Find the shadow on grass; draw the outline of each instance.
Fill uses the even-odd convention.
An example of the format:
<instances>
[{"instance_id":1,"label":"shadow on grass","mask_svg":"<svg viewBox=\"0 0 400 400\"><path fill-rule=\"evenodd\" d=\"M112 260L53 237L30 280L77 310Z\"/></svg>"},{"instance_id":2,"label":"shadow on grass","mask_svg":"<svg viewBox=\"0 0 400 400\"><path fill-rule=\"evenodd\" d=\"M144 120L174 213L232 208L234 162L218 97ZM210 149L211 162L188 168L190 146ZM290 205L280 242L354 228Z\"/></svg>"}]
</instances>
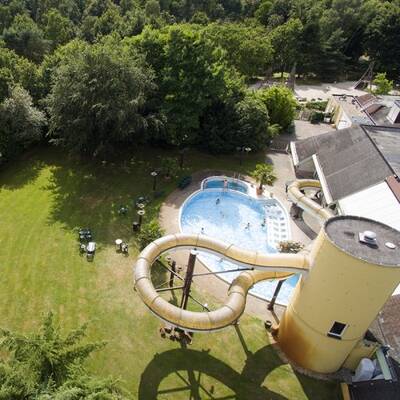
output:
<instances>
[{"instance_id":1,"label":"shadow on grass","mask_svg":"<svg viewBox=\"0 0 400 400\"><path fill-rule=\"evenodd\" d=\"M25 157L6 165L1 169L0 174L0 188L10 190L14 190L19 189L28 184L36 180L41 170L45 164L43 161L36 159L29 159Z\"/></svg>"},{"instance_id":2,"label":"shadow on grass","mask_svg":"<svg viewBox=\"0 0 400 400\"><path fill-rule=\"evenodd\" d=\"M95 241L99 243L112 243L116 238L127 239L132 236L132 223L138 219L134 204L139 196L151 196L151 178L148 172L152 169L147 164L135 162L131 164L126 162L120 163L110 163L104 166L93 163L75 162L57 162L52 169L52 175L49 183L44 189L52 192L53 206L48 222L50 224L56 222L62 223L69 229L76 230L80 227L87 227L92 230ZM157 212L157 202L154 201L146 207L146 214L143 221L150 220ZM121 206L128 206L128 215L119 215L118 211Z\"/></svg>"},{"instance_id":3,"label":"shadow on grass","mask_svg":"<svg viewBox=\"0 0 400 400\"><path fill-rule=\"evenodd\" d=\"M209 354L209 351L188 350L184 345L179 349L170 350L160 354L156 354L141 375L138 397L139 400L154 400L160 397L174 399L177 393L185 393L185 398L198 400L203 398L212 399L262 400L293 400L264 386L265 379L278 367L285 365L276 352L273 345L264 346L254 353L249 350L239 327L236 325L235 329L247 358L244 366L241 372L234 370L231 366ZM305 394L307 399L337 399L337 383L322 383L316 380L298 373L294 371L295 376L298 380ZM230 390L234 394L221 397L216 394L216 389L213 383L210 383L209 378L211 378ZM163 379L174 375L182 382L176 386L165 389L160 389ZM293 374L290 370L283 373Z\"/></svg>"},{"instance_id":4,"label":"shadow on grass","mask_svg":"<svg viewBox=\"0 0 400 400\"><path fill-rule=\"evenodd\" d=\"M172 400L176 392L187 392L187 399L198 399L206 397L210 399L219 398L213 395L215 390L213 385L202 384L202 376L206 375L216 380L235 393L233 397L222 397L243 400L282 400L287 398L277 393L273 392L262 386L262 383L269 372L281 365L271 346L266 346L250 357L242 373L236 371L227 364L211 355L206 351L189 350L184 348L171 350L155 356L142 374L139 389L139 400L155 400L161 395L169 395ZM159 391L160 383L170 374L175 374L182 382L181 386ZM266 365L268 369L263 369L261 365Z\"/></svg>"}]
</instances>

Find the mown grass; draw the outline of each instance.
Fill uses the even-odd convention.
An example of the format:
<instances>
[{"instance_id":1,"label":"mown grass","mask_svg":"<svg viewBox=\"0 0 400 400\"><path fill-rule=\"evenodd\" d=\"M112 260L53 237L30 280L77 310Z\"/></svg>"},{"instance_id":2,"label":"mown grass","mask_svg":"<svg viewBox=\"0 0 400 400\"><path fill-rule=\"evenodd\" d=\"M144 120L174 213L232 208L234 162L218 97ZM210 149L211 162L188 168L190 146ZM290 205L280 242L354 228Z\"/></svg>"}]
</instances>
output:
<instances>
[{"instance_id":1,"label":"mown grass","mask_svg":"<svg viewBox=\"0 0 400 400\"><path fill-rule=\"evenodd\" d=\"M113 162L104 166L93 161L82 162L68 158L63 152L48 148L35 150L18 161L3 167L0 173L0 326L26 332L37 327L43 314L52 309L61 326L67 329L89 320L89 340L107 340L108 346L89 360L89 368L100 375L119 377L135 399L188 399L236 398L245 400L272 399L337 399L337 385L318 381L294 373L290 366L282 363L269 343L260 320L246 316L242 318L239 329L231 328L215 334L196 335L190 349L181 348L179 344L159 337L158 330L160 322L148 312L133 289L131 269L138 251L131 233L131 222L136 219L132 206L127 217L118 216L117 211L120 204L131 206L134 199L141 195L151 195L152 179L149 174L163 156L172 154L166 150L142 149L137 151L129 162ZM192 152L186 155L184 174L205 168L250 171L263 155L251 155L243 160L243 165L239 166L236 157L218 157ZM79 255L76 229L82 226L91 226L99 247L94 262L89 263ZM118 236L130 242L130 256L125 257L115 252L113 242ZM164 197L160 197L147 207L146 219L154 218ZM159 187L166 195L175 188L177 182L159 180Z\"/></svg>"}]
</instances>

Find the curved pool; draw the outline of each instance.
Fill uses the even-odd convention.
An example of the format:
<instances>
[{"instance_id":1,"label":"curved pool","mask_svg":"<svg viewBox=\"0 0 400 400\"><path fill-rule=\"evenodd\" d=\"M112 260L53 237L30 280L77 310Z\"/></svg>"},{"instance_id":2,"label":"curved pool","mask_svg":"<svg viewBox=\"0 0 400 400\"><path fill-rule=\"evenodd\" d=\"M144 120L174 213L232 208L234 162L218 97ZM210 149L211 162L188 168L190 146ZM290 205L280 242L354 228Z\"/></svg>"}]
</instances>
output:
<instances>
[{"instance_id":1,"label":"curved pool","mask_svg":"<svg viewBox=\"0 0 400 400\"><path fill-rule=\"evenodd\" d=\"M290 231L288 219L286 212L277 200L273 199L258 200L239 191L210 188L206 188L195 193L187 199L181 209L180 218L181 232L196 234L201 233L239 246L245 249L263 251L267 253L276 253L278 241L290 239ZM199 259L212 271L223 271L240 268L238 266L224 259L205 252L200 252ZM258 283L250 290L251 294L267 300L271 299L277 284L275 279ZM277 299L277 303L287 305L299 277L295 275L285 281ZM234 272L221 273L218 276L230 283L240 272Z\"/></svg>"}]
</instances>

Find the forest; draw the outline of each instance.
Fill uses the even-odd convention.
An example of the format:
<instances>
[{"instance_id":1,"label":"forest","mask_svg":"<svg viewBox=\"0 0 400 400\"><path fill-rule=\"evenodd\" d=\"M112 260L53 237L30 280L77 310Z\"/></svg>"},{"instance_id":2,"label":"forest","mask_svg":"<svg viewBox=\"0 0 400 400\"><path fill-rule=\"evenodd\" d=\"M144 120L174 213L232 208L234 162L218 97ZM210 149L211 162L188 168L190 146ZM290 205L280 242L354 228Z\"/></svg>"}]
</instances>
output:
<instances>
[{"instance_id":1,"label":"forest","mask_svg":"<svg viewBox=\"0 0 400 400\"><path fill-rule=\"evenodd\" d=\"M147 0L11 0L2 0L0 7L0 161L6 162L34 143L43 141L64 147L70 152L97 157L106 157L122 147L145 144L183 148L193 146L214 153L229 153L245 145L259 151L275 135L290 128L294 113L295 101L290 91L282 86L256 91L248 90L248 84L259 78L288 73L295 67L299 79L317 81L332 81L358 78L369 63L374 60L376 71L385 72L390 79L399 80L400 48L400 1L370 0Z\"/></svg>"}]
</instances>

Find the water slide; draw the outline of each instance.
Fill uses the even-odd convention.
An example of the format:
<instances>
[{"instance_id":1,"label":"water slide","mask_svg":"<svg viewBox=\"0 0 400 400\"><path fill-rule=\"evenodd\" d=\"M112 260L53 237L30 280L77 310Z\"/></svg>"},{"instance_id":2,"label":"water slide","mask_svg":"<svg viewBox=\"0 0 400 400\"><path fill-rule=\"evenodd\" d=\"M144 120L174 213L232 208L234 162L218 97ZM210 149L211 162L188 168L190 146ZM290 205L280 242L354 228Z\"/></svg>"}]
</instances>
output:
<instances>
[{"instance_id":1,"label":"water slide","mask_svg":"<svg viewBox=\"0 0 400 400\"><path fill-rule=\"evenodd\" d=\"M135 271L135 287L141 298L150 310L161 319L170 324L191 331L213 331L227 327L239 319L245 308L247 292L257 282L269 279L285 279L295 273L306 273L309 266L308 255L304 253L294 254L269 254L245 250L233 245L202 235L176 234L166 236L153 242L145 248L139 256ZM193 248L214 253L231 261L254 269L256 270L242 272L230 285L226 302L219 309L209 312L196 312L185 310L171 304L156 291L151 281L151 266L159 256L171 249L193 249Z\"/></svg>"},{"instance_id":2,"label":"water slide","mask_svg":"<svg viewBox=\"0 0 400 400\"><path fill-rule=\"evenodd\" d=\"M255 284L263 280L274 279L285 279L296 273L307 273L310 263L308 254L304 252L296 254L270 254L242 249L232 244L228 244L204 235L175 234L163 237L149 244L139 255L134 273L135 287L142 300L155 315L164 321L174 326L191 331L208 332L222 329L236 322L244 312L248 290ZM242 272L230 285L225 303L218 309L208 312L197 312L189 311L173 305L163 298L156 290L151 280L151 267L158 257L167 252L182 249L195 249L204 250L218 255L242 266L251 268L255 270ZM307 197L301 190L309 188L320 188L319 182L315 180L298 180L288 186L288 195L290 200L307 212L322 221L334 216L331 212Z\"/></svg>"},{"instance_id":3,"label":"water slide","mask_svg":"<svg viewBox=\"0 0 400 400\"><path fill-rule=\"evenodd\" d=\"M287 191L288 196L289 200L322 223L328 219L334 216L331 210L324 207L313 200L306 196L305 191L307 189L321 189L321 185L318 180L306 179L301 179L293 182L288 186Z\"/></svg>"}]
</instances>

